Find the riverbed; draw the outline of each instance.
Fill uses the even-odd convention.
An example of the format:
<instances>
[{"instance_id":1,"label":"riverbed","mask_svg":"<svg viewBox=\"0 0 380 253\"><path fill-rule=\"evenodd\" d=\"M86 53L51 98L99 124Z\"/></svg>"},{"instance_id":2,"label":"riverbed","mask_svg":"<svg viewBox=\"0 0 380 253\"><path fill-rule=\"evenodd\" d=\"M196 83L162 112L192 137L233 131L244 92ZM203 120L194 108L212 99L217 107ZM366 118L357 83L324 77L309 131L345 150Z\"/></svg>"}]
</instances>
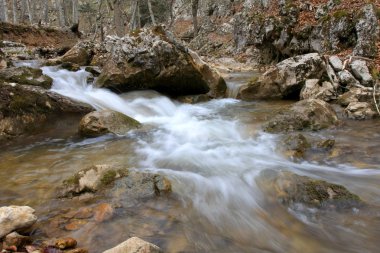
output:
<instances>
[{"instance_id":1,"label":"riverbed","mask_svg":"<svg viewBox=\"0 0 380 253\"><path fill-rule=\"evenodd\" d=\"M79 119L76 115L59 118L44 128L42 133L18 140L0 150L0 205L27 205L36 209L42 228L36 228L35 234L51 236L71 236L78 239L80 245L96 253L112 247L132 236L137 236L158 245L166 252L377 252L380 245L380 214L377 207L380 203L380 121L344 121L339 127L318 132L305 133L312 138L333 138L337 142L333 152L324 154L310 153L306 160L293 160L286 157L278 148L281 136L264 133L260 125L295 101L263 101L245 102L235 99L236 87L256 73L233 73L227 78L230 98L220 99L193 105L180 103L154 91L141 91L118 95L106 90L96 88L87 82L88 73L84 71L72 72L44 66L43 71L54 79L53 91L89 104L98 109L110 109L119 111L143 123L143 128L121 136L106 135L102 137L83 139L77 133ZM136 203L127 203L109 199L79 199L71 201L56 199L56 189L67 178L82 168L98 164L109 164L162 174L169 178L173 185L173 193L169 196L161 197ZM286 208L266 195L267 189L260 183L265 181L265 171L290 171L344 186L374 207L366 210L355 209L342 212L295 209ZM68 231L56 224L56 216L86 206L92 206L100 203L112 203L116 211L112 219L102 223L89 223L75 231Z\"/></svg>"}]
</instances>

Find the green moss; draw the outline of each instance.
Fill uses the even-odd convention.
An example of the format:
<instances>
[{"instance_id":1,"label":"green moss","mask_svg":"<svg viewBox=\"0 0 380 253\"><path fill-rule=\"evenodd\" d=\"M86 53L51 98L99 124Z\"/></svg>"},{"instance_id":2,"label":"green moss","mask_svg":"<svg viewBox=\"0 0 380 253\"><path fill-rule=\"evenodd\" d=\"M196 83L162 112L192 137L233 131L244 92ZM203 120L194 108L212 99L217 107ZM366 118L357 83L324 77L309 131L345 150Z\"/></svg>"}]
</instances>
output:
<instances>
[{"instance_id":1,"label":"green moss","mask_svg":"<svg viewBox=\"0 0 380 253\"><path fill-rule=\"evenodd\" d=\"M349 16L349 13L345 10L340 10L336 11L334 14L333 12L333 17L337 19L341 19Z\"/></svg>"},{"instance_id":2,"label":"green moss","mask_svg":"<svg viewBox=\"0 0 380 253\"><path fill-rule=\"evenodd\" d=\"M101 182L102 185L108 185L114 181L117 175L117 172L114 170L110 170L106 172L102 175Z\"/></svg>"},{"instance_id":3,"label":"green moss","mask_svg":"<svg viewBox=\"0 0 380 253\"><path fill-rule=\"evenodd\" d=\"M77 185L79 184L79 181L81 177L80 177L79 173L77 173L67 179L63 181L63 184L68 186Z\"/></svg>"}]
</instances>

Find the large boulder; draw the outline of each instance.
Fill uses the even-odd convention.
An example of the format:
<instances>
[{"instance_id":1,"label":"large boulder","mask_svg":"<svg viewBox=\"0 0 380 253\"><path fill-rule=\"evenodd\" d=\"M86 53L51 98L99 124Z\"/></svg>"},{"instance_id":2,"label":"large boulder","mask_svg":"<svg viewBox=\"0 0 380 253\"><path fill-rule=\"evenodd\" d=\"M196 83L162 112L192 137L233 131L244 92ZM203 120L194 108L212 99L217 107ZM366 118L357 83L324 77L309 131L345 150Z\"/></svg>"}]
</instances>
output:
<instances>
[{"instance_id":1,"label":"large boulder","mask_svg":"<svg viewBox=\"0 0 380 253\"><path fill-rule=\"evenodd\" d=\"M218 74L204 63L198 64L190 54L188 49L174 39L170 33L164 31L162 27L156 27L150 30L145 29L134 32L122 38L114 37L107 37L105 43L108 56L107 62L104 67L101 74L97 80L97 86L108 88L120 92L135 90L152 89L173 96L189 95L210 93L213 96L224 96L224 92L226 88L224 81Z\"/></svg>"},{"instance_id":2,"label":"large boulder","mask_svg":"<svg viewBox=\"0 0 380 253\"><path fill-rule=\"evenodd\" d=\"M303 100L296 103L290 108L277 115L264 125L264 130L271 133L287 132L301 130L318 130L332 126L338 123L338 119L337 115L332 107L327 103L321 100L317 99L306 99L308 100Z\"/></svg>"},{"instance_id":3,"label":"large boulder","mask_svg":"<svg viewBox=\"0 0 380 253\"><path fill-rule=\"evenodd\" d=\"M379 26L378 22L377 9L374 4L368 4L363 6L359 13L355 27L357 36L357 42L353 52L355 56L356 55L368 57L377 57L377 48L376 44L379 37Z\"/></svg>"},{"instance_id":4,"label":"large boulder","mask_svg":"<svg viewBox=\"0 0 380 253\"><path fill-rule=\"evenodd\" d=\"M260 183L260 185L264 190L269 192L270 196L274 196L277 201L286 206L292 206L299 203L314 208L342 210L356 207L357 208L366 204L356 195L350 192L343 186L327 182L326 181L313 179L305 176L301 176L287 171L278 171L266 170L261 173L263 179Z\"/></svg>"},{"instance_id":5,"label":"large boulder","mask_svg":"<svg viewBox=\"0 0 380 253\"><path fill-rule=\"evenodd\" d=\"M113 133L118 135L122 135L126 134L129 130L140 128L141 124L137 121L132 118L125 115L119 112L108 110L101 111L95 111L88 114L83 117L80 122L79 128L79 132L82 136L89 137L95 137L103 135L109 133Z\"/></svg>"},{"instance_id":6,"label":"large boulder","mask_svg":"<svg viewBox=\"0 0 380 253\"><path fill-rule=\"evenodd\" d=\"M360 81L362 85L367 86L372 86L374 81L372 76L365 61L361 60L355 60L350 64L351 70L354 76Z\"/></svg>"},{"instance_id":7,"label":"large boulder","mask_svg":"<svg viewBox=\"0 0 380 253\"><path fill-rule=\"evenodd\" d=\"M171 182L166 178L157 174L141 172L132 170L122 167L117 167L109 165L94 165L81 170L68 179L64 180L63 185L58 190L58 197L68 197L77 196L86 193L96 193L104 190L114 197L113 199L121 198L120 195L135 199L149 197L171 192Z\"/></svg>"},{"instance_id":8,"label":"large boulder","mask_svg":"<svg viewBox=\"0 0 380 253\"><path fill-rule=\"evenodd\" d=\"M249 83L241 87L239 91L238 97L245 100L256 99L268 99L298 97L301 90L307 79L320 79L326 71L325 63L319 54L315 53L301 55L287 59L279 63L265 73L257 80L253 80Z\"/></svg>"},{"instance_id":9,"label":"large boulder","mask_svg":"<svg viewBox=\"0 0 380 253\"><path fill-rule=\"evenodd\" d=\"M34 214L35 210L30 207L26 206L7 206L5 207L0 207L0 238L1 238L14 231L17 231L31 227L37 220L37 218Z\"/></svg>"},{"instance_id":10,"label":"large boulder","mask_svg":"<svg viewBox=\"0 0 380 253\"><path fill-rule=\"evenodd\" d=\"M80 66L84 66L90 64L93 54L93 48L94 46L92 42L86 41L82 41L77 44L67 52L61 57L60 56L60 61L64 63L71 63L76 64Z\"/></svg>"},{"instance_id":11,"label":"large boulder","mask_svg":"<svg viewBox=\"0 0 380 253\"><path fill-rule=\"evenodd\" d=\"M159 247L155 245L145 241L137 237L133 237L122 243L111 249L105 251L102 253L161 253L163 252Z\"/></svg>"},{"instance_id":12,"label":"large boulder","mask_svg":"<svg viewBox=\"0 0 380 253\"><path fill-rule=\"evenodd\" d=\"M22 84L27 85L39 86L47 89L51 88L53 80L49 77L45 75L43 75L42 70L28 67L11 67L13 68L8 68L1 70L0 71L0 81L10 82Z\"/></svg>"}]
</instances>

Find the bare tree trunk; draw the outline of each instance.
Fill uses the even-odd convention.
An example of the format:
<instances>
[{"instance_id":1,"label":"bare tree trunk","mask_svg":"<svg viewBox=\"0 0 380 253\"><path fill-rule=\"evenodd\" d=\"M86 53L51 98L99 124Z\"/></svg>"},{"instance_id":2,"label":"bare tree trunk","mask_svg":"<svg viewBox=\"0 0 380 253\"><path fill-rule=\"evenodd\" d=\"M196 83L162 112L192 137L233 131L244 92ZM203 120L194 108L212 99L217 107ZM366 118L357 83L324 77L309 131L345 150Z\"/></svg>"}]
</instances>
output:
<instances>
[{"instance_id":1,"label":"bare tree trunk","mask_svg":"<svg viewBox=\"0 0 380 253\"><path fill-rule=\"evenodd\" d=\"M72 0L72 20L73 24L77 24L79 23L78 8L78 0Z\"/></svg>"},{"instance_id":2,"label":"bare tree trunk","mask_svg":"<svg viewBox=\"0 0 380 253\"><path fill-rule=\"evenodd\" d=\"M194 33L194 37L196 37L198 33L198 19L197 14L198 16L198 10L199 0L192 0L192 11L193 21Z\"/></svg>"},{"instance_id":3,"label":"bare tree trunk","mask_svg":"<svg viewBox=\"0 0 380 253\"><path fill-rule=\"evenodd\" d=\"M6 0L0 0L0 21L4 22L8 22L8 11L7 4Z\"/></svg>"},{"instance_id":4,"label":"bare tree trunk","mask_svg":"<svg viewBox=\"0 0 380 253\"><path fill-rule=\"evenodd\" d=\"M136 23L138 22L136 21L138 14L137 16L138 10L138 0L134 0L134 1L131 6L132 10L132 15L130 23L130 30L135 30L137 27Z\"/></svg>"},{"instance_id":5,"label":"bare tree trunk","mask_svg":"<svg viewBox=\"0 0 380 253\"><path fill-rule=\"evenodd\" d=\"M46 25L49 23L49 0L44 0L43 15L44 21Z\"/></svg>"},{"instance_id":6,"label":"bare tree trunk","mask_svg":"<svg viewBox=\"0 0 380 253\"><path fill-rule=\"evenodd\" d=\"M62 1L60 0L56 0L56 5L59 18L59 23L61 27L64 27L65 26L65 22L64 9L62 3Z\"/></svg>"},{"instance_id":7,"label":"bare tree trunk","mask_svg":"<svg viewBox=\"0 0 380 253\"><path fill-rule=\"evenodd\" d=\"M152 10L151 0L147 0L148 6L149 11L151 19L153 26L156 26L156 22L154 17L153 8Z\"/></svg>"},{"instance_id":8,"label":"bare tree trunk","mask_svg":"<svg viewBox=\"0 0 380 253\"><path fill-rule=\"evenodd\" d=\"M33 15L31 7L29 0L25 0L26 6L26 8L30 24L33 24Z\"/></svg>"},{"instance_id":9,"label":"bare tree trunk","mask_svg":"<svg viewBox=\"0 0 380 253\"><path fill-rule=\"evenodd\" d=\"M115 0L114 3L114 24L116 32L116 34L120 37L122 37L124 34L124 24L122 15L124 14L122 13L123 7L123 1L121 0Z\"/></svg>"},{"instance_id":10,"label":"bare tree trunk","mask_svg":"<svg viewBox=\"0 0 380 253\"><path fill-rule=\"evenodd\" d=\"M12 6L13 22L15 24L17 24L17 4L16 0L12 0Z\"/></svg>"},{"instance_id":11,"label":"bare tree trunk","mask_svg":"<svg viewBox=\"0 0 380 253\"><path fill-rule=\"evenodd\" d=\"M173 27L172 26L174 22L174 17L173 8L175 1L176 0L170 0L170 22L169 27Z\"/></svg>"}]
</instances>

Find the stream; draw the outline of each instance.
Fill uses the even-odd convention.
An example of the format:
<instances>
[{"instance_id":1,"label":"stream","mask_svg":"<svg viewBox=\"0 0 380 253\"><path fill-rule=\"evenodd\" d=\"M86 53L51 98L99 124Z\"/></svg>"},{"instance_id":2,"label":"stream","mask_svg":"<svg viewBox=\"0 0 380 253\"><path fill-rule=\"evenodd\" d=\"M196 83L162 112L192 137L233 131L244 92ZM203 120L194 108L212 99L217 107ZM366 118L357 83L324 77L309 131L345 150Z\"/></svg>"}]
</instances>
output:
<instances>
[{"instance_id":1,"label":"stream","mask_svg":"<svg viewBox=\"0 0 380 253\"><path fill-rule=\"evenodd\" d=\"M340 252L378 252L380 245L380 187L380 121L347 121L340 127L307 134L313 137L335 138L336 143L336 153L322 157L312 156L308 160L295 162L286 158L277 148L280 136L261 132L261 124L281 110L292 104L292 101L246 102L233 99L237 92L236 87L252 76L246 73L233 73L227 78L230 98L220 99L193 105L180 103L153 91L140 91L118 95L107 90L94 87L86 81L89 74L83 70L71 72L53 67L43 67L43 72L54 79L52 90L60 94L91 105L97 109L113 109L134 118L144 124L143 130L131 131L125 136L106 135L101 137L85 139L77 135L79 117L69 116L58 119L40 134L25 138L0 151L0 205L27 205L35 208L40 221L48 227L45 233L57 236L72 236L91 252L99 253L120 243L132 236L137 236L158 245L166 252ZM104 223L87 225L76 231L63 231L51 222L54 215L94 203L113 202L109 199L97 199L89 203L84 200L65 202L54 199L56 189L62 181L84 167L95 164L122 165L167 176L173 184L173 196L122 205L111 220ZM267 170L279 171L284 170L342 185L374 207L364 210L356 209L343 212L289 209L266 195L262 184Z\"/></svg>"}]
</instances>

